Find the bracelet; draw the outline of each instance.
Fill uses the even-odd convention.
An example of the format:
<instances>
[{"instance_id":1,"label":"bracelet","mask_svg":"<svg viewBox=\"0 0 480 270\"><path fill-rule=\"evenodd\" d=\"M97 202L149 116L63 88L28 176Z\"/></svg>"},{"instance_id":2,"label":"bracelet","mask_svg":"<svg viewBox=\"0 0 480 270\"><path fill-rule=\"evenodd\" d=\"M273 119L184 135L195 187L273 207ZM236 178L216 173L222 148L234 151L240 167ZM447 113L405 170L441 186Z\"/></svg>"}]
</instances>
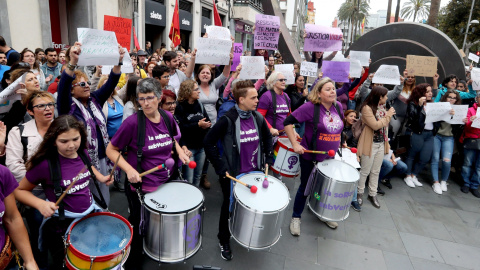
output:
<instances>
[{"instance_id":1,"label":"bracelet","mask_svg":"<svg viewBox=\"0 0 480 270\"><path fill-rule=\"evenodd\" d=\"M79 66L75 65L72 65L69 63L68 62L67 67L68 69L72 71L73 71Z\"/></svg>"},{"instance_id":2,"label":"bracelet","mask_svg":"<svg viewBox=\"0 0 480 270\"><path fill-rule=\"evenodd\" d=\"M123 61L121 61L117 64L120 66L124 65L123 64Z\"/></svg>"}]
</instances>

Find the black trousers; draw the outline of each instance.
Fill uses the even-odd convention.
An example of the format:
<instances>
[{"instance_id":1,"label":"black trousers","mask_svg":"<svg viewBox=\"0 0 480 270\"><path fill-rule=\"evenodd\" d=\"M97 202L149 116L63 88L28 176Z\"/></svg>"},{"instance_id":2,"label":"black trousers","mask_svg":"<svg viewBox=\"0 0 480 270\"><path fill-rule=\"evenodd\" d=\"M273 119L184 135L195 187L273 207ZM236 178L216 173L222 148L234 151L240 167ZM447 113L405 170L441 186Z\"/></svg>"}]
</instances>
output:
<instances>
[{"instance_id":1,"label":"black trousers","mask_svg":"<svg viewBox=\"0 0 480 270\"><path fill-rule=\"evenodd\" d=\"M142 269L142 265L143 257L142 253L143 249L143 239L139 232L139 227L141 215L141 203L138 196L136 192L131 190L130 182L126 181L125 189L125 193L129 204L130 214L128 220L133 227L133 231L131 247L130 254L125 264L125 269L129 270L134 269Z\"/></svg>"},{"instance_id":2,"label":"black trousers","mask_svg":"<svg viewBox=\"0 0 480 270\"><path fill-rule=\"evenodd\" d=\"M44 223L42 234L43 232L43 242L48 251L52 258L52 261L48 265L48 269L63 269L63 263L65 256L65 249L63 240L63 236L74 219L68 218L61 220L57 217L52 217Z\"/></svg>"},{"instance_id":3,"label":"black trousers","mask_svg":"<svg viewBox=\"0 0 480 270\"><path fill-rule=\"evenodd\" d=\"M219 231L217 236L221 244L228 243L231 235L229 229L228 225L229 213L230 193L231 187L231 180L225 177L220 177L219 180L221 186L223 197L223 202L221 208L219 223Z\"/></svg>"}]
</instances>

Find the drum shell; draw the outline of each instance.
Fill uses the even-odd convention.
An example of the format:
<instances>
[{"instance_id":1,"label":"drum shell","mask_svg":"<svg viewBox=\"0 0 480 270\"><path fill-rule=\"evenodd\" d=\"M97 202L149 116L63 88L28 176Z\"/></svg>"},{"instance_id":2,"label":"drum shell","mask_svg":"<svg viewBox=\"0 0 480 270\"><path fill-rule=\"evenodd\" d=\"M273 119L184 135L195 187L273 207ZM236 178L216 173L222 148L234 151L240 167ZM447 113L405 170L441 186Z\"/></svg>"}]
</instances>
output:
<instances>
[{"instance_id":1,"label":"drum shell","mask_svg":"<svg viewBox=\"0 0 480 270\"><path fill-rule=\"evenodd\" d=\"M357 187L359 177L359 173L355 168L352 172L356 172L356 175L352 175L352 178L356 178L356 181L343 181L340 179L334 179L324 174L317 169L313 172L315 173L314 182L308 201L308 206L321 220L334 222L338 221L342 221L349 216L349 211L354 192Z\"/></svg>"},{"instance_id":2,"label":"drum shell","mask_svg":"<svg viewBox=\"0 0 480 270\"><path fill-rule=\"evenodd\" d=\"M287 137L281 135L274 146L274 158L275 160L273 165L271 168L272 171L283 176L292 178L298 176L300 172L300 168L299 155L293 151L293 149Z\"/></svg>"}]
</instances>

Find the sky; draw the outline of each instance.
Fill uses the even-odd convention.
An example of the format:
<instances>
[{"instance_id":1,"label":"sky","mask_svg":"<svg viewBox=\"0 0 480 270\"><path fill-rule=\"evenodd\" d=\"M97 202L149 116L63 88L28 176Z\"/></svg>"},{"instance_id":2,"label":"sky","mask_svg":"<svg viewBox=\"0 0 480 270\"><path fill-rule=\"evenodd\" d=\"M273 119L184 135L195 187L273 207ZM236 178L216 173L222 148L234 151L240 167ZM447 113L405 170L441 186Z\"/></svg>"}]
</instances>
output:
<instances>
[{"instance_id":1,"label":"sky","mask_svg":"<svg viewBox=\"0 0 480 270\"><path fill-rule=\"evenodd\" d=\"M314 6L316 10L316 19L315 21L317 25L331 26L332 22L336 16L339 8L344 1L345 0L310 0L314 2ZM388 0L370 0L370 13L373 14L377 13L377 10L387 10ZM395 13L396 5L397 1L393 0L392 3L392 17ZM441 7L446 6L451 0L441 0ZM404 3L409 0L401 0L401 8ZM410 22L411 20L405 20Z\"/></svg>"}]
</instances>

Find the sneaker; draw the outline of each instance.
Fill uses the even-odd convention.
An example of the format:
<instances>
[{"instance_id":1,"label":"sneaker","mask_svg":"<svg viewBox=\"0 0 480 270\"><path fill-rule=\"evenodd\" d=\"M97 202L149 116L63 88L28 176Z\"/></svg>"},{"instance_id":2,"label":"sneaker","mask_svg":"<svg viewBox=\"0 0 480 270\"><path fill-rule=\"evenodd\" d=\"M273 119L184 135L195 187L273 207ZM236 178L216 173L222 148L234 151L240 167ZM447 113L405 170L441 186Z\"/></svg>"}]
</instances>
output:
<instances>
[{"instance_id":1,"label":"sneaker","mask_svg":"<svg viewBox=\"0 0 480 270\"><path fill-rule=\"evenodd\" d=\"M390 189L394 188L393 187L391 184L389 179L382 179L381 182L383 185Z\"/></svg>"},{"instance_id":2,"label":"sneaker","mask_svg":"<svg viewBox=\"0 0 480 270\"><path fill-rule=\"evenodd\" d=\"M329 221L324 221L324 222L329 228L333 229L337 229L338 225L338 223L337 222Z\"/></svg>"},{"instance_id":3,"label":"sneaker","mask_svg":"<svg viewBox=\"0 0 480 270\"><path fill-rule=\"evenodd\" d=\"M355 211L360 212L361 212L361 207L357 201L352 201L351 204L351 206Z\"/></svg>"},{"instance_id":4,"label":"sneaker","mask_svg":"<svg viewBox=\"0 0 480 270\"><path fill-rule=\"evenodd\" d=\"M417 186L423 186L423 184L419 182L419 181L416 176L413 176L412 178L412 182Z\"/></svg>"},{"instance_id":5,"label":"sneaker","mask_svg":"<svg viewBox=\"0 0 480 270\"><path fill-rule=\"evenodd\" d=\"M469 186L462 186L461 188L461 192L466 193L470 192L469 191Z\"/></svg>"},{"instance_id":6,"label":"sneaker","mask_svg":"<svg viewBox=\"0 0 480 270\"><path fill-rule=\"evenodd\" d=\"M225 260L229 261L232 260L233 256L230 248L230 244L228 243L223 244L219 243L219 244L221 251L221 257Z\"/></svg>"},{"instance_id":7,"label":"sneaker","mask_svg":"<svg viewBox=\"0 0 480 270\"><path fill-rule=\"evenodd\" d=\"M480 198L480 191L479 193L478 189L473 189L471 188L470 190L473 195L478 198Z\"/></svg>"},{"instance_id":8,"label":"sneaker","mask_svg":"<svg viewBox=\"0 0 480 270\"><path fill-rule=\"evenodd\" d=\"M292 218L290 225L290 231L293 236L299 236L300 234L300 226L301 222L300 218Z\"/></svg>"},{"instance_id":9,"label":"sneaker","mask_svg":"<svg viewBox=\"0 0 480 270\"><path fill-rule=\"evenodd\" d=\"M440 195L442 194L442 190L441 185L440 183L434 183L432 186L433 189L435 193L436 193Z\"/></svg>"},{"instance_id":10,"label":"sneaker","mask_svg":"<svg viewBox=\"0 0 480 270\"><path fill-rule=\"evenodd\" d=\"M443 192L447 192L447 182L445 181L441 181L440 183L441 189Z\"/></svg>"},{"instance_id":11,"label":"sneaker","mask_svg":"<svg viewBox=\"0 0 480 270\"><path fill-rule=\"evenodd\" d=\"M408 176L404 178L404 180L407 185L408 186L414 188L415 186L415 185L412 180L412 177L410 176Z\"/></svg>"}]
</instances>

